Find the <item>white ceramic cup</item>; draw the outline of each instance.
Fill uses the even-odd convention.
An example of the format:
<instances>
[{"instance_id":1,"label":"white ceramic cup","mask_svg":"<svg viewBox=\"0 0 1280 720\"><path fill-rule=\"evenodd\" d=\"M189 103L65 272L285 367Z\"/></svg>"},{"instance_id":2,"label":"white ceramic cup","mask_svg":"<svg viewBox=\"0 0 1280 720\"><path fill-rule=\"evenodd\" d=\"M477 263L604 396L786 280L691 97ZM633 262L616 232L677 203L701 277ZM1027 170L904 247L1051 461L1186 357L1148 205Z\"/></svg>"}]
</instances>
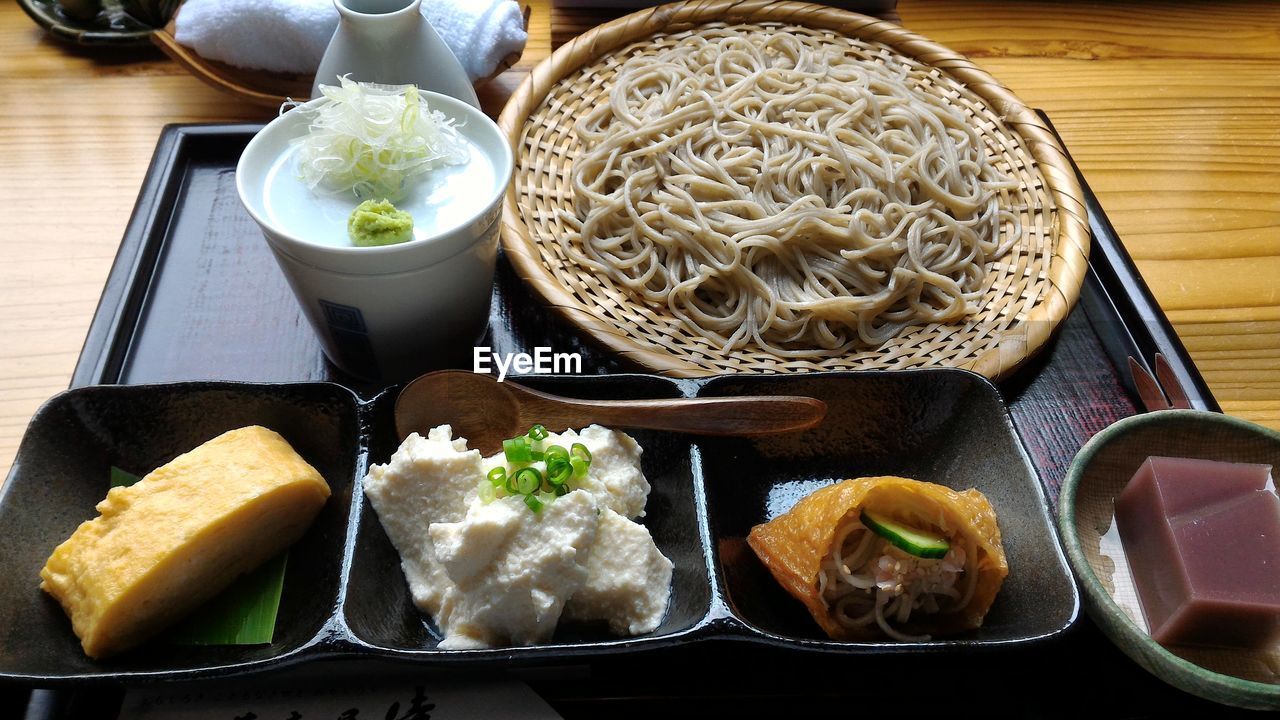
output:
<instances>
[{"instance_id":1,"label":"white ceramic cup","mask_svg":"<svg viewBox=\"0 0 1280 720\"><path fill-rule=\"evenodd\" d=\"M514 159L509 145L495 123L478 110L449 96L423 91L429 106L456 121L458 131L491 160L495 181L484 203L440 232L399 244L374 247L339 246L306 240L280 226L267 207L270 169L288 150L292 140L307 133L309 116L295 108L272 121L248 143L237 165L236 185L243 205L258 224L312 326L320 337L325 355L342 370L365 380L394 382L414 377L427 369L442 367L468 356L488 324L502 200L510 181ZM330 101L322 97L301 107L310 108Z\"/></svg>"}]
</instances>

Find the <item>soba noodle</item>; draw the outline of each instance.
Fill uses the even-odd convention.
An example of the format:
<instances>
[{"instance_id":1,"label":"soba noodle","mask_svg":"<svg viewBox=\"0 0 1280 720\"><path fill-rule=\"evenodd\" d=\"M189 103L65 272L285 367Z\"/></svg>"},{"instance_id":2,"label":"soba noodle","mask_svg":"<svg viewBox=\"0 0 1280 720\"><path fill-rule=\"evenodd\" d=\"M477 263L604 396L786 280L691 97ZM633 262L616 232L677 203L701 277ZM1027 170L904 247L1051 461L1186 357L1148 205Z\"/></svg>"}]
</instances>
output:
<instances>
[{"instance_id":1,"label":"soba noodle","mask_svg":"<svg viewBox=\"0 0 1280 720\"><path fill-rule=\"evenodd\" d=\"M958 321L976 310L988 264L1003 254L1019 234L1016 215L998 204L999 189L1015 185L989 161L980 136L961 111L911 86L907 66L886 52L873 61L856 57L840 38L797 27L740 30L729 27L688 35L657 56L637 56L620 68L608 98L576 128L586 150L573 161L572 178L577 216L568 220L576 231L561 239L567 257L603 275L651 307L668 309L690 331L729 351L754 344L784 357L811 358L880 345L914 324Z\"/></svg>"}]
</instances>

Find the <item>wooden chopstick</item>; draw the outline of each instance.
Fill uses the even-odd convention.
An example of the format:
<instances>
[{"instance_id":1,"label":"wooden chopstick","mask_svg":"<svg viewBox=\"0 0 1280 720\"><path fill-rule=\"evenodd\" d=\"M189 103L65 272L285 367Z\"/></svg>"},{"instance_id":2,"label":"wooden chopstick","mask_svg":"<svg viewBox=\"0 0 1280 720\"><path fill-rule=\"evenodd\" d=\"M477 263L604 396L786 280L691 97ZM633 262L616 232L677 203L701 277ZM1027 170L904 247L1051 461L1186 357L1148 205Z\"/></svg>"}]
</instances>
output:
<instances>
[{"instance_id":1,"label":"wooden chopstick","mask_svg":"<svg viewBox=\"0 0 1280 720\"><path fill-rule=\"evenodd\" d=\"M1159 384L1164 393L1169 399L1171 407L1181 409L1191 409L1191 403L1184 389L1181 385L1165 357L1158 352L1155 356L1155 372Z\"/></svg>"},{"instance_id":2,"label":"wooden chopstick","mask_svg":"<svg viewBox=\"0 0 1280 720\"><path fill-rule=\"evenodd\" d=\"M1153 375L1133 357L1128 356L1128 366L1142 405L1149 412L1168 409L1172 406L1162 390L1160 384Z\"/></svg>"}]
</instances>

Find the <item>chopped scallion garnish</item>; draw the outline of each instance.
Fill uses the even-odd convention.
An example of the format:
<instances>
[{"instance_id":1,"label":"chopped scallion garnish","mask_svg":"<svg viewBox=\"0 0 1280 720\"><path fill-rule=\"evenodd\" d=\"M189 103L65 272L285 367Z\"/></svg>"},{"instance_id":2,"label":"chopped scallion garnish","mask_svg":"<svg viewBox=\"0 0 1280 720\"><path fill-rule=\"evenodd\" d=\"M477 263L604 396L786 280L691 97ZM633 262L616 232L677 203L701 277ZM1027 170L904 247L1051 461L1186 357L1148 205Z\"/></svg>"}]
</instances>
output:
<instances>
[{"instance_id":1,"label":"chopped scallion garnish","mask_svg":"<svg viewBox=\"0 0 1280 720\"><path fill-rule=\"evenodd\" d=\"M562 486L569 480L573 473L573 469L568 460L550 460L547 462L546 479L552 488Z\"/></svg>"},{"instance_id":2,"label":"chopped scallion garnish","mask_svg":"<svg viewBox=\"0 0 1280 720\"><path fill-rule=\"evenodd\" d=\"M490 470L487 476L490 482L493 487L502 487L506 484L507 478L506 468L500 465Z\"/></svg>"},{"instance_id":3,"label":"chopped scallion garnish","mask_svg":"<svg viewBox=\"0 0 1280 720\"><path fill-rule=\"evenodd\" d=\"M535 492L541 487L542 481L542 475L536 468L526 467L515 472L513 479L508 485L508 489L517 494L528 495Z\"/></svg>"},{"instance_id":4,"label":"chopped scallion garnish","mask_svg":"<svg viewBox=\"0 0 1280 720\"><path fill-rule=\"evenodd\" d=\"M488 503L494 498L521 495L526 505L536 512L556 498L571 493L570 480L585 477L592 460L591 451L583 443L574 443L567 449L561 445L540 446L551 435L543 424L534 424L525 435L503 441L503 453L508 465L519 468L508 471L504 466L495 467L487 473L491 486L480 490L481 499ZM545 462L545 472L529 466L533 462Z\"/></svg>"},{"instance_id":5,"label":"chopped scallion garnish","mask_svg":"<svg viewBox=\"0 0 1280 720\"><path fill-rule=\"evenodd\" d=\"M570 453L570 462L573 472L573 476L580 478L585 476L587 471L590 466L592 458L589 450L583 443L575 443L571 446Z\"/></svg>"},{"instance_id":6,"label":"chopped scallion garnish","mask_svg":"<svg viewBox=\"0 0 1280 720\"><path fill-rule=\"evenodd\" d=\"M503 445L503 450L506 460L511 463L526 463L532 461L532 450L527 437L523 436L504 440Z\"/></svg>"}]
</instances>

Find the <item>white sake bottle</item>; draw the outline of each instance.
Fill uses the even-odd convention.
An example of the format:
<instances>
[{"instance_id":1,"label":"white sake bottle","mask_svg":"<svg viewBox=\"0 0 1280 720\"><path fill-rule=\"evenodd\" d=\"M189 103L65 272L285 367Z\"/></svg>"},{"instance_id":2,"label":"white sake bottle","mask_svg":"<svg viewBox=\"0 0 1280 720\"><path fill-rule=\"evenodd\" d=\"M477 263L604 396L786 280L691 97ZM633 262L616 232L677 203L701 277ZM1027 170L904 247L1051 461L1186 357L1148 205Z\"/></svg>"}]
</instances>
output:
<instances>
[{"instance_id":1,"label":"white sake bottle","mask_svg":"<svg viewBox=\"0 0 1280 720\"><path fill-rule=\"evenodd\" d=\"M340 16L339 24L322 58L312 89L312 98L320 97L319 85L338 85L340 76L349 75L352 80L393 85L413 84L422 89L452 96L479 108L477 95L462 65L423 15L420 8L421 0L333 0Z\"/></svg>"}]
</instances>

